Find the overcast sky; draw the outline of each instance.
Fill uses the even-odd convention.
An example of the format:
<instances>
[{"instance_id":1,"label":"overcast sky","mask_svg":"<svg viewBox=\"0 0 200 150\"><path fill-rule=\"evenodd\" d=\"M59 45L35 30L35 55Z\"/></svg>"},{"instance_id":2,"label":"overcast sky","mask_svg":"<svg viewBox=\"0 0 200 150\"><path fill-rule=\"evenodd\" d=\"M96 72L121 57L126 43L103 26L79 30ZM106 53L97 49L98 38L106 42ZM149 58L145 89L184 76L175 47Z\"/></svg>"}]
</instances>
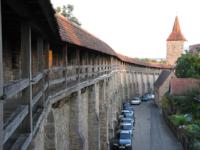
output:
<instances>
[{"instance_id":1,"label":"overcast sky","mask_svg":"<svg viewBox=\"0 0 200 150\"><path fill-rule=\"evenodd\" d=\"M82 24L82 28L104 41L108 44L116 51L125 55L133 57L150 58L166 58L166 40L170 33L172 29L174 21L176 15L178 15L182 31L187 40L188 40L185 45L186 47L191 44L200 43L200 17L199 0L51 0L54 6L54 7L59 6L70 4L74 5L74 14L79 20Z\"/></svg>"}]
</instances>

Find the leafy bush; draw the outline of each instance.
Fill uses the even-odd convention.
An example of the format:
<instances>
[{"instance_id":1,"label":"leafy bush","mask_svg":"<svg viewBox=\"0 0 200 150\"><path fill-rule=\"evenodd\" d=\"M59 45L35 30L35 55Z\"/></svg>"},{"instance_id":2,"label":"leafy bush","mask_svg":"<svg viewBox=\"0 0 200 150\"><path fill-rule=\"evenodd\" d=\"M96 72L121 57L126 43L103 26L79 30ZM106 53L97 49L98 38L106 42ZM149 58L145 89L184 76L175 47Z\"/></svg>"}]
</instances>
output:
<instances>
[{"instance_id":1,"label":"leafy bush","mask_svg":"<svg viewBox=\"0 0 200 150\"><path fill-rule=\"evenodd\" d=\"M176 126L179 127L177 126L188 124L189 123L186 116L184 115L171 115L173 116L169 116L170 121Z\"/></svg>"},{"instance_id":2,"label":"leafy bush","mask_svg":"<svg viewBox=\"0 0 200 150\"><path fill-rule=\"evenodd\" d=\"M187 127L185 128L186 132L190 135L192 139L196 139L200 140L200 126L197 124L190 124L185 126Z\"/></svg>"},{"instance_id":3,"label":"leafy bush","mask_svg":"<svg viewBox=\"0 0 200 150\"><path fill-rule=\"evenodd\" d=\"M198 125L199 127L200 125L200 120L195 120L193 123Z\"/></svg>"},{"instance_id":4,"label":"leafy bush","mask_svg":"<svg viewBox=\"0 0 200 150\"><path fill-rule=\"evenodd\" d=\"M194 117L194 118L198 118L200 115L200 105L194 102L193 98L198 94L200 93L197 91L190 91L186 93L185 96L171 96L170 99L174 114L179 114L192 113Z\"/></svg>"},{"instance_id":5,"label":"leafy bush","mask_svg":"<svg viewBox=\"0 0 200 150\"><path fill-rule=\"evenodd\" d=\"M200 150L200 142L198 141L194 143L192 150Z\"/></svg>"},{"instance_id":6,"label":"leafy bush","mask_svg":"<svg viewBox=\"0 0 200 150\"><path fill-rule=\"evenodd\" d=\"M182 78L186 78L191 77L196 78L200 78L200 71L199 73L200 67L200 54L199 56L200 51L198 49L197 54L194 54L196 55L189 53L187 50L185 54L181 54L183 55L177 60L176 71L176 76Z\"/></svg>"},{"instance_id":7,"label":"leafy bush","mask_svg":"<svg viewBox=\"0 0 200 150\"><path fill-rule=\"evenodd\" d=\"M162 98L162 106L164 109L168 109L170 106L169 99L166 93Z\"/></svg>"},{"instance_id":8,"label":"leafy bush","mask_svg":"<svg viewBox=\"0 0 200 150\"><path fill-rule=\"evenodd\" d=\"M168 92L162 97L162 107L167 114L169 115L174 114L172 101L170 100L172 99Z\"/></svg>"}]
</instances>

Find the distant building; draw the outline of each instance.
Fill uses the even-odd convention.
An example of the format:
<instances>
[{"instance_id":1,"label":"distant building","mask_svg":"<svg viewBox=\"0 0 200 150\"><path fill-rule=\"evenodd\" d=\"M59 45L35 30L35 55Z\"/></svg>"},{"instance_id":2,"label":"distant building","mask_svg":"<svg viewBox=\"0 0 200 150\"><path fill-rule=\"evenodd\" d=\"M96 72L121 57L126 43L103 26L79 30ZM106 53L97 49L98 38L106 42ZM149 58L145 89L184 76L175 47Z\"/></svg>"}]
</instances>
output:
<instances>
[{"instance_id":1,"label":"distant building","mask_svg":"<svg viewBox=\"0 0 200 150\"><path fill-rule=\"evenodd\" d=\"M161 106L162 102L162 98L164 94L168 91L169 91L169 85L171 78L174 78L175 76L173 71L169 70L163 70L160 75L156 81L154 85L155 93L155 101L156 105Z\"/></svg>"},{"instance_id":2,"label":"distant building","mask_svg":"<svg viewBox=\"0 0 200 150\"><path fill-rule=\"evenodd\" d=\"M199 48L200 50L200 44L193 44L195 45L190 45L189 48L189 52L193 54L195 54L196 53Z\"/></svg>"},{"instance_id":3,"label":"distant building","mask_svg":"<svg viewBox=\"0 0 200 150\"><path fill-rule=\"evenodd\" d=\"M181 55L183 53L184 43L186 40L181 31L181 29L179 23L178 17L176 16L173 28L171 33L167 39L167 62L172 65L175 65L177 60Z\"/></svg>"},{"instance_id":4,"label":"distant building","mask_svg":"<svg viewBox=\"0 0 200 150\"><path fill-rule=\"evenodd\" d=\"M170 87L169 91L170 95L186 95L184 94L193 90L199 90L199 81L198 79L190 78L173 78L170 82Z\"/></svg>"}]
</instances>

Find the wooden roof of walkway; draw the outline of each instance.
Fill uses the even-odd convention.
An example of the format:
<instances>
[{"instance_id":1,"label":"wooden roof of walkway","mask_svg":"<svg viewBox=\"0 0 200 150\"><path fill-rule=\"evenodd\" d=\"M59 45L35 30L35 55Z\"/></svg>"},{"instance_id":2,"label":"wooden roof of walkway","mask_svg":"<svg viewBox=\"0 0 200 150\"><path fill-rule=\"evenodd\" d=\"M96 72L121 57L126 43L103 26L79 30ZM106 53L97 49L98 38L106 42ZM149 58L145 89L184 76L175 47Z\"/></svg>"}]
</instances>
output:
<instances>
[{"instance_id":1,"label":"wooden roof of walkway","mask_svg":"<svg viewBox=\"0 0 200 150\"><path fill-rule=\"evenodd\" d=\"M168 69L173 68L169 65L164 64L148 63L129 57L117 53L107 44L93 35L79 27L72 23L60 14L56 14L55 16L57 19L58 24L59 28L59 33L61 37L62 41L64 41L73 44L93 50L110 55L114 56L123 61L141 66L155 68Z\"/></svg>"}]
</instances>

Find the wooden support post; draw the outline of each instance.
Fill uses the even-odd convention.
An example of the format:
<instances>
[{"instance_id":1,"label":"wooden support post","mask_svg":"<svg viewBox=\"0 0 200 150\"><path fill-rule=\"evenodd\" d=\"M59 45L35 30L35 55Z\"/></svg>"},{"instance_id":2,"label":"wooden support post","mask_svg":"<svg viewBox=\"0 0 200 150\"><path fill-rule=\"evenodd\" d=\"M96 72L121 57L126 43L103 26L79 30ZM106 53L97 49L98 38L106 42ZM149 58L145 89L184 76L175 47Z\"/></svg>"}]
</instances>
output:
<instances>
[{"instance_id":1,"label":"wooden support post","mask_svg":"<svg viewBox=\"0 0 200 150\"><path fill-rule=\"evenodd\" d=\"M63 49L64 53L63 51L64 55L64 60L65 74L65 86L67 89L67 73L68 59L68 50L67 52L68 48L66 44Z\"/></svg>"},{"instance_id":2,"label":"wooden support post","mask_svg":"<svg viewBox=\"0 0 200 150\"><path fill-rule=\"evenodd\" d=\"M85 64L87 66L89 66L88 52L86 50L85 54L86 52L85 57L85 61L86 59ZM88 79L88 77L89 67L87 67L86 70L85 74L86 72L85 78Z\"/></svg>"},{"instance_id":3,"label":"wooden support post","mask_svg":"<svg viewBox=\"0 0 200 150\"><path fill-rule=\"evenodd\" d=\"M100 70L99 63L99 57L101 56L97 55L96 57L95 66L95 75L99 76L100 74L99 75Z\"/></svg>"},{"instance_id":4,"label":"wooden support post","mask_svg":"<svg viewBox=\"0 0 200 150\"><path fill-rule=\"evenodd\" d=\"M1 6L1 0L0 1L0 97L4 96L3 95L3 54L2 39L2 29L1 14L1 9L2 11Z\"/></svg>"},{"instance_id":5,"label":"wooden support post","mask_svg":"<svg viewBox=\"0 0 200 150\"><path fill-rule=\"evenodd\" d=\"M28 105L29 107L29 111L28 118L23 126L22 132L27 133L33 134L32 133L32 97L32 86L31 82L32 78L32 73L31 64L32 66L31 59L31 27L27 24L25 23L21 25L21 55L22 61L21 65L22 74L22 78L29 78L29 85L24 91L23 89L22 96L22 104Z\"/></svg>"},{"instance_id":6,"label":"wooden support post","mask_svg":"<svg viewBox=\"0 0 200 150\"><path fill-rule=\"evenodd\" d=\"M39 72L42 72L43 70L44 59L43 56L43 39L39 37L37 40L37 48L38 62L38 67L37 67Z\"/></svg>"},{"instance_id":7,"label":"wooden support post","mask_svg":"<svg viewBox=\"0 0 200 150\"><path fill-rule=\"evenodd\" d=\"M80 82L80 50L78 49L76 49L76 65L78 66L77 70L76 74L77 72L78 77L77 80L79 84Z\"/></svg>"},{"instance_id":8,"label":"wooden support post","mask_svg":"<svg viewBox=\"0 0 200 150\"><path fill-rule=\"evenodd\" d=\"M46 40L44 43L44 58L45 56L44 61L44 68L47 69L49 68L49 51L50 47L48 42Z\"/></svg>"},{"instance_id":9,"label":"wooden support post","mask_svg":"<svg viewBox=\"0 0 200 150\"><path fill-rule=\"evenodd\" d=\"M3 134L4 136L3 131L3 100L2 102L3 94L3 84L4 86L3 79L3 53L2 38L2 28L1 13L2 10L1 5L1 0L0 1L0 150L3 150Z\"/></svg>"},{"instance_id":10,"label":"wooden support post","mask_svg":"<svg viewBox=\"0 0 200 150\"><path fill-rule=\"evenodd\" d=\"M49 54L50 46L48 42L49 41L44 41L44 46L43 53L44 57L43 60L44 58L43 64L44 62L43 66L45 70L49 69ZM49 79L48 72L45 72L44 81L44 88L45 92L44 101L45 101L44 104L45 102L44 106L45 108L46 101L48 97L48 93Z\"/></svg>"},{"instance_id":11,"label":"wooden support post","mask_svg":"<svg viewBox=\"0 0 200 150\"><path fill-rule=\"evenodd\" d=\"M44 70L44 64L45 62L43 53L44 49L44 43L42 38L40 37L38 37L37 42L37 53L38 57L37 55L38 61L38 68L37 66L38 72L42 73L40 72L45 73L43 72ZM44 92L45 81L44 76L41 81L42 81L42 86L41 90L43 91L42 96L42 101L40 102L39 103L41 107L44 107L45 103L45 90Z\"/></svg>"}]
</instances>

